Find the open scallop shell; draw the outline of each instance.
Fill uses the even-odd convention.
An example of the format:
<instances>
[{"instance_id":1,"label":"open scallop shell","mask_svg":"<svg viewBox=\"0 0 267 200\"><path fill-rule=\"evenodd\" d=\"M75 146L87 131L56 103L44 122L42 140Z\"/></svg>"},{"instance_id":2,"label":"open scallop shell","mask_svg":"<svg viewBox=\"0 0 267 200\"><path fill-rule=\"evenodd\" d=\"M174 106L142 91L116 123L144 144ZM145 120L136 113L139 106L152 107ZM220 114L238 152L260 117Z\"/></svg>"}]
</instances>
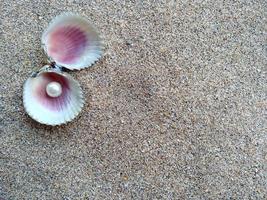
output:
<instances>
[{"instance_id":1,"label":"open scallop shell","mask_svg":"<svg viewBox=\"0 0 267 200\"><path fill-rule=\"evenodd\" d=\"M78 15L70 13L66 13L56 17L50 24L44 32L42 36L42 44L48 56L59 65L63 66L71 70L85 68L90 66L100 58L102 53L102 43L98 33L94 27L90 23L90 22Z\"/></svg>"},{"instance_id":2,"label":"open scallop shell","mask_svg":"<svg viewBox=\"0 0 267 200\"><path fill-rule=\"evenodd\" d=\"M24 85L23 96L23 100L24 106L28 114L34 119L39 122L43 124L50 125L58 125L66 123L70 121L76 117L82 109L84 102L82 91L79 83L66 73L61 72L58 70L45 67L39 72L31 77L27 79ZM52 82L60 83L62 89L61 95L57 97L53 97L48 95L47 90L47 85Z\"/></svg>"}]
</instances>

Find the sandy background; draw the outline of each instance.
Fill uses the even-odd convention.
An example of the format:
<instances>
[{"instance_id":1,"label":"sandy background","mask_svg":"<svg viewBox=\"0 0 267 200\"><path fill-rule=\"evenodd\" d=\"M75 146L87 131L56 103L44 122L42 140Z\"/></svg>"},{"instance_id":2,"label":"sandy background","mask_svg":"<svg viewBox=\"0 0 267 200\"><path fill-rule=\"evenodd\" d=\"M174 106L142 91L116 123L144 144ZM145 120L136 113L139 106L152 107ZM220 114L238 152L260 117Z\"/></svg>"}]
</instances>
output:
<instances>
[{"instance_id":1,"label":"sandy background","mask_svg":"<svg viewBox=\"0 0 267 200\"><path fill-rule=\"evenodd\" d=\"M195 199L266 199L266 161L267 157L266 132L266 50L266 1L176 1L90 1L75 0L71 1L1 0L0 49L0 197L10 200L17 199ZM46 61L40 42L41 33L52 18L63 11L73 11L89 18L95 24L105 41L105 52L101 61L89 69L71 74L81 83L86 99L86 105L79 117L67 125L53 128L38 124L25 114L22 103L22 85L32 71L39 69Z\"/></svg>"}]
</instances>

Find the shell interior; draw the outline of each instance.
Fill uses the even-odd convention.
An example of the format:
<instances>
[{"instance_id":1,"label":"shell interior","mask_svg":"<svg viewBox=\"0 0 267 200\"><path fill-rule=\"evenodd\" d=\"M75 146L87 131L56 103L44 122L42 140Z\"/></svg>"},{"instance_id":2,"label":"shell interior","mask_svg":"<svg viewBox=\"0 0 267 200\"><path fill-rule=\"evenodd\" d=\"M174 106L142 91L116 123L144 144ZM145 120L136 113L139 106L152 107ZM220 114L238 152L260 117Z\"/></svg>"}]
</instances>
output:
<instances>
[{"instance_id":1,"label":"shell interior","mask_svg":"<svg viewBox=\"0 0 267 200\"><path fill-rule=\"evenodd\" d=\"M82 108L84 103L82 91L79 84L70 76L66 74L55 71L44 71L39 73L36 77L31 77L27 79L24 85L24 91L23 98L24 106L27 112L32 118L41 123L49 125L59 125L70 121L78 115ZM46 91L46 87L50 82L55 82L60 84L62 88L62 92L60 96L56 97L49 96Z\"/></svg>"},{"instance_id":2,"label":"shell interior","mask_svg":"<svg viewBox=\"0 0 267 200\"><path fill-rule=\"evenodd\" d=\"M59 65L63 66L71 70L76 69L81 69L87 67L91 65L101 57L102 51L102 43L98 33L92 25L85 19L78 15L70 13L65 13L55 18L44 32L42 36L42 43L46 52L49 57Z\"/></svg>"}]
</instances>

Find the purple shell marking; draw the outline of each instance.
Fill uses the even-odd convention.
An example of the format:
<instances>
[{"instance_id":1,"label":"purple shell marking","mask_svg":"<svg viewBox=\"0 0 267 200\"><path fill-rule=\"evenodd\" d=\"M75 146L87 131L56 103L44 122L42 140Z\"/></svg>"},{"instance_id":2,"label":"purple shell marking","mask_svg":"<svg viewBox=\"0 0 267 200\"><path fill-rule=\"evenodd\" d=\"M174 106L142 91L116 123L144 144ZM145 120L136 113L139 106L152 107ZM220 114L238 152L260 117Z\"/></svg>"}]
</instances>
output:
<instances>
[{"instance_id":1,"label":"purple shell marking","mask_svg":"<svg viewBox=\"0 0 267 200\"><path fill-rule=\"evenodd\" d=\"M68 81L66 78L56 73L51 72L49 73L45 73L44 72L43 77L40 81L39 85L35 88L35 93L34 91L35 96L39 102L43 104L46 108L51 110L54 111L60 111L64 109L70 102L70 97L69 92L70 94L70 89ZM47 84L54 81L54 82L58 82L61 85L62 89L62 94L58 97L51 97L47 94L46 89Z\"/></svg>"},{"instance_id":2,"label":"purple shell marking","mask_svg":"<svg viewBox=\"0 0 267 200\"><path fill-rule=\"evenodd\" d=\"M48 47L47 51L49 55L59 62L69 64L79 61L77 60L82 57L82 56L85 52L87 44L89 42L87 37L83 30L82 31L79 27L71 26L64 26L56 28L53 32L50 33L48 40Z\"/></svg>"}]
</instances>

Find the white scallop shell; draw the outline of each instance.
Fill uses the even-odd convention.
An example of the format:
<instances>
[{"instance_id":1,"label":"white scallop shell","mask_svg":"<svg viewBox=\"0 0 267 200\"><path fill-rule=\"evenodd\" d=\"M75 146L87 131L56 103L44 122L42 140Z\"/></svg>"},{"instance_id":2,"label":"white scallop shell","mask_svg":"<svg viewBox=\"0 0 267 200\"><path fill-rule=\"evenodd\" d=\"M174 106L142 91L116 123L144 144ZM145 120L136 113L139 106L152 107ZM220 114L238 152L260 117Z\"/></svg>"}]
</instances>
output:
<instances>
[{"instance_id":1,"label":"white scallop shell","mask_svg":"<svg viewBox=\"0 0 267 200\"><path fill-rule=\"evenodd\" d=\"M57 63L57 65L63 66L71 70L77 69L77 70L91 66L94 63L101 57L102 53L102 42L99 35L96 30L90 22L84 18L76 14L70 13L65 13L56 17L49 25L42 35L42 44L44 47L45 51L50 58Z\"/></svg>"},{"instance_id":2,"label":"white scallop shell","mask_svg":"<svg viewBox=\"0 0 267 200\"><path fill-rule=\"evenodd\" d=\"M23 96L23 101L26 112L35 120L43 124L50 125L54 126L66 123L70 121L76 117L80 112L84 104L83 94L79 83L75 80L69 75L58 70L54 69L50 69L45 67L38 73L31 77L27 79L24 85ZM58 97L53 97L49 96L46 92L46 88L47 84L53 82L59 82L62 87L62 94Z\"/></svg>"}]
</instances>

